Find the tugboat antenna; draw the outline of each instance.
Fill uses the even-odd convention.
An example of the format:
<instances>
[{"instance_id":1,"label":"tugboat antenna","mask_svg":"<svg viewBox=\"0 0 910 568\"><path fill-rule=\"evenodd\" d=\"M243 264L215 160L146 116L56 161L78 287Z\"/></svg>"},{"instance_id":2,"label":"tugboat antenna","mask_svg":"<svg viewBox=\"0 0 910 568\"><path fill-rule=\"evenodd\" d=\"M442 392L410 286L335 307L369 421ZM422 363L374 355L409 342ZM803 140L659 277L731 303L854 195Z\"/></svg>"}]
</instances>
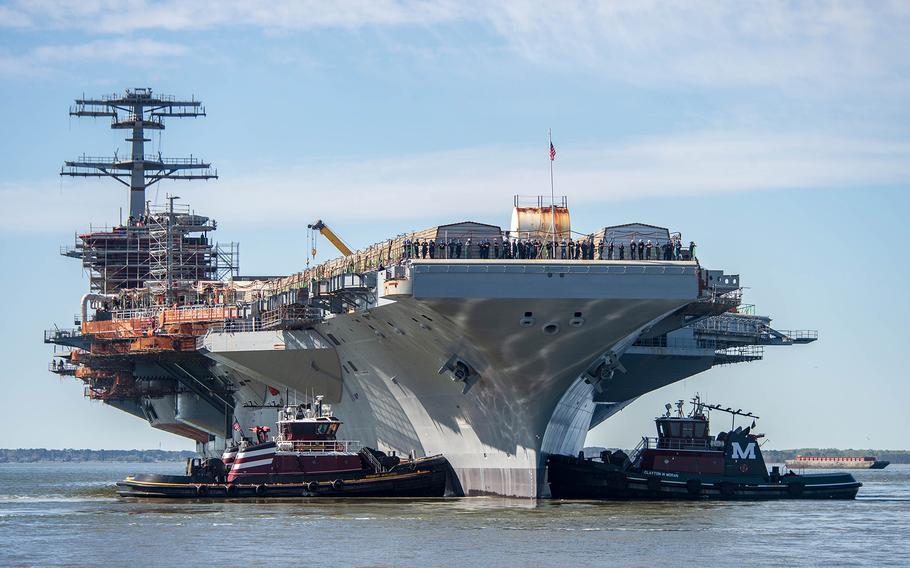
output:
<instances>
[{"instance_id":1,"label":"tugboat antenna","mask_svg":"<svg viewBox=\"0 0 910 568\"><path fill-rule=\"evenodd\" d=\"M737 416L751 417L756 420L761 418L760 417L750 412L744 412L740 409L734 410L730 407L725 408L715 404L711 404L701 403L702 407L710 409L729 413L733 415L735 420L736 415Z\"/></svg>"}]
</instances>

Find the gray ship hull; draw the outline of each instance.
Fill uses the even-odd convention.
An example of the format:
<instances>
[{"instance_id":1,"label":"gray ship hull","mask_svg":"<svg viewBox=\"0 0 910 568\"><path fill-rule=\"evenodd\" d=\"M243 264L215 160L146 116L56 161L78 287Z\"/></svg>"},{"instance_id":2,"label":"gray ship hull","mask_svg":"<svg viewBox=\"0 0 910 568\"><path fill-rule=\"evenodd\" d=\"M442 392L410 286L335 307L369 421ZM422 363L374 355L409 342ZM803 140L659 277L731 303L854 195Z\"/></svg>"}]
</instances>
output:
<instances>
[{"instance_id":1,"label":"gray ship hull","mask_svg":"<svg viewBox=\"0 0 910 568\"><path fill-rule=\"evenodd\" d=\"M468 495L490 494L524 497L545 496L544 466L547 453L574 453L581 449L594 414L594 386L585 381L584 372L596 359L694 299L699 291L694 263L629 264L600 262L562 267L541 262L506 266L498 273L496 263L446 262L419 263L411 275L411 292L380 299L368 312L339 315L309 330L276 332L212 333L204 339L206 354L238 377L300 392L326 393L348 436L385 451L446 456L457 475L452 492ZM472 375L461 381L442 369L453 357L467 364ZM297 350L312 351L323 354L288 358ZM329 361L333 352L339 364L313 363L320 356ZM637 392L624 388L627 399L643 393ZM246 419L266 421L265 416L251 415Z\"/></svg>"}]
</instances>

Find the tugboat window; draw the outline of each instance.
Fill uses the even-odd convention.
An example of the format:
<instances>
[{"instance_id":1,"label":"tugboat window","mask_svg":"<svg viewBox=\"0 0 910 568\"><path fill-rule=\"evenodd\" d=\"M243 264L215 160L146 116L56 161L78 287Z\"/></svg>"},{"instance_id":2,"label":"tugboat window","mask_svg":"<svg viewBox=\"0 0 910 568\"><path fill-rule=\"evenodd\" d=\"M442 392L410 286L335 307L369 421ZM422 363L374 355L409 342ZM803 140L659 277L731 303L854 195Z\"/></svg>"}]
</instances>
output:
<instances>
[{"instance_id":1,"label":"tugboat window","mask_svg":"<svg viewBox=\"0 0 910 568\"><path fill-rule=\"evenodd\" d=\"M694 424L691 422L683 422L682 425L682 437L689 438L693 437L694 433Z\"/></svg>"}]
</instances>

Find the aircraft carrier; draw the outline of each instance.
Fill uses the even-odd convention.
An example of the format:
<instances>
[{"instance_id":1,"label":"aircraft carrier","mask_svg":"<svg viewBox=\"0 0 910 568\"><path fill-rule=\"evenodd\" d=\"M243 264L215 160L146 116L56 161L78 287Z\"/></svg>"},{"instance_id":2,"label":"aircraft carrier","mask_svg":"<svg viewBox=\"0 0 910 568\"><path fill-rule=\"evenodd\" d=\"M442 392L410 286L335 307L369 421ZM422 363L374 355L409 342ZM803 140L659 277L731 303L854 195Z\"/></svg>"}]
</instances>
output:
<instances>
[{"instance_id":1,"label":"aircraft carrier","mask_svg":"<svg viewBox=\"0 0 910 568\"><path fill-rule=\"evenodd\" d=\"M150 426L195 440L200 454L218 456L226 444L259 425L273 424L278 407L306 396L323 395L351 438L383 451L420 456L443 454L452 466L450 494L547 497L545 462L548 453L575 454L582 448L587 432L643 394L716 366L761 360L764 347L809 343L818 337L813 331L781 331L743 302L740 276L702 266L681 234L640 222L574 230L566 198L515 197L507 228L464 220L395 236L352 252L322 221L309 226L313 240L320 234L339 246L342 256L286 276L241 276L238 244L211 241L218 224L169 195L162 206L146 202L146 189L160 181L218 178L210 164L196 158L173 159L144 153L147 131L162 130L170 119L206 116L200 101L153 94L152 89L130 89L121 94L76 101L70 115L110 118L112 128L127 131L131 156L87 157L65 162L61 176L112 177L129 189L129 216L115 225L80 232L62 254L79 260L90 281L73 328L53 328L43 338L56 349L49 370L82 380L85 395L148 421Z\"/></svg>"}]
</instances>

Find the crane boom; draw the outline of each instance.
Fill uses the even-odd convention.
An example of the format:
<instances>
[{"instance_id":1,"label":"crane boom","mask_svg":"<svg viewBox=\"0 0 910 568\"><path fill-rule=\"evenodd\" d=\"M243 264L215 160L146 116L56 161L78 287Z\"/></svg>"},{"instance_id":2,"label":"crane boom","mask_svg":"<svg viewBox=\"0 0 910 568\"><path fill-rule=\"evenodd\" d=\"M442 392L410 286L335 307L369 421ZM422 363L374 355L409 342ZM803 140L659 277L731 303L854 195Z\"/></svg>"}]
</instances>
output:
<instances>
[{"instance_id":1,"label":"crane boom","mask_svg":"<svg viewBox=\"0 0 910 568\"><path fill-rule=\"evenodd\" d=\"M354 253L344 243L329 227L324 224L322 220L318 220L314 223L307 226L310 229L317 230L328 240L346 257L351 255Z\"/></svg>"}]
</instances>

